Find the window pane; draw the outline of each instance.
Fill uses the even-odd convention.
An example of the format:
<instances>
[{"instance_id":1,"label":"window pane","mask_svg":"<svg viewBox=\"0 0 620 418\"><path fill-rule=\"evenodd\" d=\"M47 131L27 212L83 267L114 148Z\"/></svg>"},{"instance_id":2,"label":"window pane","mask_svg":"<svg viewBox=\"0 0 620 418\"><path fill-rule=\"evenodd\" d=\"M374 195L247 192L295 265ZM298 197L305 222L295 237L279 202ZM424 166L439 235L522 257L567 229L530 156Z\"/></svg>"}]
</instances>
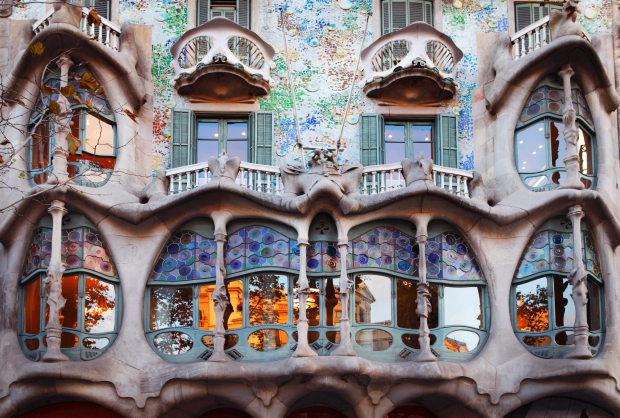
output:
<instances>
[{"instance_id":1,"label":"window pane","mask_svg":"<svg viewBox=\"0 0 620 418\"><path fill-rule=\"evenodd\" d=\"M34 169L42 169L46 167L50 164L50 159L49 152L50 148L49 141L49 132L47 123L41 123L34 132L32 138L32 156L31 167ZM48 177L47 173L34 176L34 180L36 184L42 184L46 182Z\"/></svg>"},{"instance_id":2,"label":"window pane","mask_svg":"<svg viewBox=\"0 0 620 418\"><path fill-rule=\"evenodd\" d=\"M575 321L575 310L571 295L572 288L566 278L558 277L554 277L554 303L556 323L557 327L566 326L573 326Z\"/></svg>"},{"instance_id":3,"label":"window pane","mask_svg":"<svg viewBox=\"0 0 620 418\"><path fill-rule=\"evenodd\" d=\"M247 123L243 122L234 123L228 123L227 128L228 126L227 135L227 139L240 139L247 140Z\"/></svg>"},{"instance_id":4,"label":"window pane","mask_svg":"<svg viewBox=\"0 0 620 418\"><path fill-rule=\"evenodd\" d=\"M228 298L230 303L228 304L224 313L224 325L225 329L236 329L242 327L243 309L243 286L242 281L232 281L225 284ZM211 298L216 285L200 286L199 297L199 328L206 330L214 330L216 321L214 307Z\"/></svg>"},{"instance_id":5,"label":"window pane","mask_svg":"<svg viewBox=\"0 0 620 418\"><path fill-rule=\"evenodd\" d=\"M320 303L319 305L320 294L319 279L315 278L308 278L310 293L306 302L306 318L307 316L309 326L319 326L319 321ZM295 298L293 302L294 318L294 323L296 326L299 316L299 299ZM298 291L298 283L297 285L298 277L294 281L294 290Z\"/></svg>"},{"instance_id":6,"label":"window pane","mask_svg":"<svg viewBox=\"0 0 620 418\"><path fill-rule=\"evenodd\" d=\"M91 277L86 277L85 284L85 332L100 333L115 331L115 286Z\"/></svg>"},{"instance_id":7,"label":"window pane","mask_svg":"<svg viewBox=\"0 0 620 418\"><path fill-rule=\"evenodd\" d=\"M415 329L419 329L420 322L419 317L415 311L417 307L416 299L417 297L417 282L402 280L398 280L396 293L397 299L397 326L402 328ZM431 311L428 318L428 324L429 328L434 328L438 327L438 299L437 286L430 286L431 300Z\"/></svg>"},{"instance_id":8,"label":"window pane","mask_svg":"<svg viewBox=\"0 0 620 418\"><path fill-rule=\"evenodd\" d=\"M338 326L339 324L342 313L342 309L339 297L339 279L329 278L331 279L326 279L325 290L325 326Z\"/></svg>"},{"instance_id":9,"label":"window pane","mask_svg":"<svg viewBox=\"0 0 620 418\"><path fill-rule=\"evenodd\" d=\"M563 159L564 159L566 152L566 146L563 135L564 129L564 124L559 122L551 121L550 124L551 146L551 163L552 167L565 167Z\"/></svg>"},{"instance_id":10,"label":"window pane","mask_svg":"<svg viewBox=\"0 0 620 418\"><path fill-rule=\"evenodd\" d=\"M518 172L523 173L532 173L542 171L548 168L547 163L545 141L544 126L544 122L539 122L522 130L517 133L517 164Z\"/></svg>"},{"instance_id":11,"label":"window pane","mask_svg":"<svg viewBox=\"0 0 620 418\"><path fill-rule=\"evenodd\" d=\"M226 149L228 154L230 158L239 157L243 161L247 161L247 141L227 141Z\"/></svg>"},{"instance_id":12,"label":"window pane","mask_svg":"<svg viewBox=\"0 0 620 418\"><path fill-rule=\"evenodd\" d=\"M84 147L84 151L92 154L103 155L114 155L114 133L113 126L108 122L104 121L92 114L86 114L86 123Z\"/></svg>"},{"instance_id":13,"label":"window pane","mask_svg":"<svg viewBox=\"0 0 620 418\"><path fill-rule=\"evenodd\" d=\"M198 132L197 139L218 139L219 135L219 124L216 122L198 122Z\"/></svg>"},{"instance_id":14,"label":"window pane","mask_svg":"<svg viewBox=\"0 0 620 418\"><path fill-rule=\"evenodd\" d=\"M66 300L65 306L60 313L60 321L61 327L73 328L77 328L78 320L78 276L68 276L62 278L62 295Z\"/></svg>"},{"instance_id":15,"label":"window pane","mask_svg":"<svg viewBox=\"0 0 620 418\"><path fill-rule=\"evenodd\" d=\"M401 124L395 125L397 124L385 124L385 142L405 142L405 126Z\"/></svg>"},{"instance_id":16,"label":"window pane","mask_svg":"<svg viewBox=\"0 0 620 418\"><path fill-rule=\"evenodd\" d=\"M480 337L475 333L470 331L461 330L455 331L447 335L444 340L444 345L451 351L457 352L464 353L471 351L477 347L480 341Z\"/></svg>"},{"instance_id":17,"label":"window pane","mask_svg":"<svg viewBox=\"0 0 620 418\"><path fill-rule=\"evenodd\" d=\"M588 296L587 309L587 322L591 331L596 331L601 329L600 299L599 285L591 281L587 281Z\"/></svg>"},{"instance_id":18,"label":"window pane","mask_svg":"<svg viewBox=\"0 0 620 418\"><path fill-rule=\"evenodd\" d=\"M388 349L392 345L393 341L392 335L383 330L379 329L365 329L357 332L355 336L356 343L362 347L372 351L382 351Z\"/></svg>"},{"instance_id":19,"label":"window pane","mask_svg":"<svg viewBox=\"0 0 620 418\"><path fill-rule=\"evenodd\" d=\"M355 282L355 319L357 324L367 324L392 325L391 316L391 278L377 275L361 275L356 277Z\"/></svg>"},{"instance_id":20,"label":"window pane","mask_svg":"<svg viewBox=\"0 0 620 418\"><path fill-rule=\"evenodd\" d=\"M517 327L518 330L537 332L546 331L549 327L548 297L547 278L541 278L516 286Z\"/></svg>"},{"instance_id":21,"label":"window pane","mask_svg":"<svg viewBox=\"0 0 620 418\"><path fill-rule=\"evenodd\" d=\"M37 334L40 330L41 305L40 286L40 279L37 279L25 287L24 295L24 332L30 334Z\"/></svg>"},{"instance_id":22,"label":"window pane","mask_svg":"<svg viewBox=\"0 0 620 418\"><path fill-rule=\"evenodd\" d=\"M209 157L213 156L218 158L219 154L218 141L216 140L197 140L197 162L199 163L203 162L207 162Z\"/></svg>"},{"instance_id":23,"label":"window pane","mask_svg":"<svg viewBox=\"0 0 620 418\"><path fill-rule=\"evenodd\" d=\"M288 306L287 283L287 276L266 274L262 275L253 276L249 278L249 316L251 325L272 324L284 324L288 323Z\"/></svg>"},{"instance_id":24,"label":"window pane","mask_svg":"<svg viewBox=\"0 0 620 418\"><path fill-rule=\"evenodd\" d=\"M413 153L412 157L415 158L421 154L419 153L423 153L425 159L432 159L433 157L432 143L420 143L414 142L413 145Z\"/></svg>"},{"instance_id":25,"label":"window pane","mask_svg":"<svg viewBox=\"0 0 620 418\"><path fill-rule=\"evenodd\" d=\"M388 164L400 162L406 157L405 152L405 143L393 143L385 142L385 163Z\"/></svg>"},{"instance_id":26,"label":"window pane","mask_svg":"<svg viewBox=\"0 0 620 418\"><path fill-rule=\"evenodd\" d=\"M184 287L180 288L174 287L156 287L151 289L150 302L150 326L151 330L155 330L172 327L191 327L193 324L193 292L191 287Z\"/></svg>"},{"instance_id":27,"label":"window pane","mask_svg":"<svg viewBox=\"0 0 620 418\"><path fill-rule=\"evenodd\" d=\"M579 136L577 144L577 148L579 153L580 161L580 169L581 173L589 175L593 175L593 146L591 136L582 129L580 127L579 132Z\"/></svg>"},{"instance_id":28,"label":"window pane","mask_svg":"<svg viewBox=\"0 0 620 418\"><path fill-rule=\"evenodd\" d=\"M432 125L413 125L412 128L412 138L413 142L421 142L432 143L433 139Z\"/></svg>"},{"instance_id":29,"label":"window pane","mask_svg":"<svg viewBox=\"0 0 620 418\"><path fill-rule=\"evenodd\" d=\"M464 325L479 328L483 328L482 304L482 292L481 288L475 287L444 287L444 299L445 325Z\"/></svg>"}]
</instances>

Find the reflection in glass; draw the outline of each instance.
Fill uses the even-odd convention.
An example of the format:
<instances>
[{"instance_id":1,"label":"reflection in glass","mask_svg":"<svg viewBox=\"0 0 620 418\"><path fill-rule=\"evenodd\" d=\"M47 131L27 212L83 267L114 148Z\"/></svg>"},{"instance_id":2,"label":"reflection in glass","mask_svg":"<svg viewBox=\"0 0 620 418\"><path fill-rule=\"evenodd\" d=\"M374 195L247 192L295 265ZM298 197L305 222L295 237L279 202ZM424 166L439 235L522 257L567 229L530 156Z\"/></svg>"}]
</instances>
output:
<instances>
[{"instance_id":1,"label":"reflection in glass","mask_svg":"<svg viewBox=\"0 0 620 418\"><path fill-rule=\"evenodd\" d=\"M555 296L554 300L554 304L556 323L557 327L568 326L573 326L575 321L575 309L571 295L572 289L567 279L556 276L553 279Z\"/></svg>"},{"instance_id":2,"label":"reflection in glass","mask_svg":"<svg viewBox=\"0 0 620 418\"><path fill-rule=\"evenodd\" d=\"M174 332L164 332L157 335L153 340L154 345L158 350L164 354L173 355L178 355L183 354L189 351L193 348L193 339L187 334L180 332L172 331Z\"/></svg>"},{"instance_id":3,"label":"reflection in glass","mask_svg":"<svg viewBox=\"0 0 620 418\"><path fill-rule=\"evenodd\" d=\"M543 277L526 283L520 284L516 287L517 325L517 329L525 331L538 332L548 330L549 324L548 295L547 282L547 278Z\"/></svg>"},{"instance_id":4,"label":"reflection in glass","mask_svg":"<svg viewBox=\"0 0 620 418\"><path fill-rule=\"evenodd\" d=\"M311 344L318 340L320 337L320 333L316 331L308 331L308 343ZM295 332L293 332L292 336L295 341L298 341L298 334L296 330Z\"/></svg>"},{"instance_id":5,"label":"reflection in glass","mask_svg":"<svg viewBox=\"0 0 620 418\"><path fill-rule=\"evenodd\" d=\"M39 348L39 344L40 344L38 337L37 339L29 339L24 341L24 343L27 349L33 351Z\"/></svg>"},{"instance_id":6,"label":"reflection in glass","mask_svg":"<svg viewBox=\"0 0 620 418\"><path fill-rule=\"evenodd\" d=\"M600 337L596 336L589 336L588 339L588 344L592 347L597 347L600 341Z\"/></svg>"},{"instance_id":7,"label":"reflection in glass","mask_svg":"<svg viewBox=\"0 0 620 418\"><path fill-rule=\"evenodd\" d=\"M61 327L72 328L77 328L78 318L78 276L66 276L62 278L62 297L66 299L65 307L60 312L60 323Z\"/></svg>"},{"instance_id":8,"label":"reflection in glass","mask_svg":"<svg viewBox=\"0 0 620 418\"><path fill-rule=\"evenodd\" d=\"M581 128L579 128L579 135L578 139L577 144L578 153L580 158L580 170L582 174L590 175L594 175L593 169L594 165L593 160L593 142L591 136Z\"/></svg>"},{"instance_id":9,"label":"reflection in glass","mask_svg":"<svg viewBox=\"0 0 620 418\"><path fill-rule=\"evenodd\" d=\"M559 345L574 345L574 332L572 331L564 331L557 333L555 337L555 342Z\"/></svg>"},{"instance_id":10,"label":"reflection in glass","mask_svg":"<svg viewBox=\"0 0 620 418\"><path fill-rule=\"evenodd\" d=\"M288 334L282 330L272 329L263 329L254 332L248 336L248 343L254 350L264 352L274 351L283 347L288 341Z\"/></svg>"},{"instance_id":11,"label":"reflection in glass","mask_svg":"<svg viewBox=\"0 0 620 418\"><path fill-rule=\"evenodd\" d=\"M247 139L247 122L231 122L227 124L227 139L243 139L243 140Z\"/></svg>"},{"instance_id":12,"label":"reflection in glass","mask_svg":"<svg viewBox=\"0 0 620 418\"><path fill-rule=\"evenodd\" d=\"M355 336L355 340L357 344L366 349L373 351L382 351L388 349L392 345L393 339L391 335L387 332L383 330L377 329L364 329L357 332Z\"/></svg>"},{"instance_id":13,"label":"reflection in glass","mask_svg":"<svg viewBox=\"0 0 620 418\"><path fill-rule=\"evenodd\" d=\"M24 319L23 328L25 333L30 334L37 334L40 330L41 306L41 296L40 279L37 279L26 286L24 294Z\"/></svg>"},{"instance_id":14,"label":"reflection in glass","mask_svg":"<svg viewBox=\"0 0 620 418\"><path fill-rule=\"evenodd\" d=\"M527 185L533 188L545 186L548 182L548 178L545 174L540 176L536 176L530 177L524 180Z\"/></svg>"},{"instance_id":15,"label":"reflection in glass","mask_svg":"<svg viewBox=\"0 0 620 418\"><path fill-rule=\"evenodd\" d=\"M542 171L547 169L547 159L546 154L544 124L543 122L538 122L518 132L516 137L517 147L517 165L519 173L533 173Z\"/></svg>"},{"instance_id":16,"label":"reflection in glass","mask_svg":"<svg viewBox=\"0 0 620 418\"><path fill-rule=\"evenodd\" d=\"M403 343L407 346L414 349L420 349L419 336L418 334L403 334L401 337ZM432 346L436 341L436 337L434 334L430 334L430 345Z\"/></svg>"},{"instance_id":17,"label":"reflection in glass","mask_svg":"<svg viewBox=\"0 0 620 418\"><path fill-rule=\"evenodd\" d=\"M105 338L84 338L83 341L83 345L85 348L92 349L102 349L106 347L109 343L109 339Z\"/></svg>"},{"instance_id":18,"label":"reflection in glass","mask_svg":"<svg viewBox=\"0 0 620 418\"><path fill-rule=\"evenodd\" d=\"M587 322L589 326L590 331L597 331L601 329L600 299L600 291L599 285L589 280L586 282L588 291L587 312Z\"/></svg>"},{"instance_id":19,"label":"reflection in glass","mask_svg":"<svg viewBox=\"0 0 620 418\"><path fill-rule=\"evenodd\" d=\"M247 141L239 141L235 140L235 141L228 140L226 143L226 150L230 158L239 157L243 161L247 161Z\"/></svg>"},{"instance_id":20,"label":"reflection in glass","mask_svg":"<svg viewBox=\"0 0 620 418\"><path fill-rule=\"evenodd\" d=\"M62 331L61 337L61 341L60 348L64 349L67 348L72 348L77 346L78 344L78 339L77 335L71 333L63 332ZM43 337L43 344L46 348L47 346L47 342L46 337Z\"/></svg>"},{"instance_id":21,"label":"reflection in glass","mask_svg":"<svg viewBox=\"0 0 620 418\"><path fill-rule=\"evenodd\" d=\"M361 324L392 325L391 314L391 278L377 275L360 275L355 277L355 317L356 323Z\"/></svg>"},{"instance_id":22,"label":"reflection in glass","mask_svg":"<svg viewBox=\"0 0 620 418\"><path fill-rule=\"evenodd\" d=\"M340 344L340 332L336 331L329 331L325 333L326 335L327 340L334 344Z\"/></svg>"},{"instance_id":23,"label":"reflection in glass","mask_svg":"<svg viewBox=\"0 0 620 418\"><path fill-rule=\"evenodd\" d=\"M564 129L565 127L563 123L555 121L550 121L550 131L551 153L551 167L564 167L564 159L566 152L566 145L564 139Z\"/></svg>"},{"instance_id":24,"label":"reflection in glass","mask_svg":"<svg viewBox=\"0 0 620 418\"><path fill-rule=\"evenodd\" d=\"M114 331L115 327L115 309L116 305L115 298L115 286L91 277L86 277L85 282L85 331L91 333L101 333Z\"/></svg>"},{"instance_id":25,"label":"reflection in glass","mask_svg":"<svg viewBox=\"0 0 620 418\"><path fill-rule=\"evenodd\" d=\"M223 337L225 338L224 347L224 351L233 347L237 344L239 340L239 336L235 334L227 334ZM213 335L206 335L202 337L202 343L207 347L214 350Z\"/></svg>"},{"instance_id":26,"label":"reflection in glass","mask_svg":"<svg viewBox=\"0 0 620 418\"><path fill-rule=\"evenodd\" d=\"M218 122L198 122L198 128L197 139L217 139L219 135L219 126Z\"/></svg>"},{"instance_id":27,"label":"reflection in glass","mask_svg":"<svg viewBox=\"0 0 620 418\"><path fill-rule=\"evenodd\" d=\"M213 156L215 157L219 156L219 144L217 140L197 140L197 162L201 163L202 162L207 162L209 157Z\"/></svg>"},{"instance_id":28,"label":"reflection in glass","mask_svg":"<svg viewBox=\"0 0 620 418\"><path fill-rule=\"evenodd\" d=\"M526 345L533 347L544 347L550 345L552 341L550 337L546 336L525 336L527 337L523 337L523 340Z\"/></svg>"},{"instance_id":29,"label":"reflection in glass","mask_svg":"<svg viewBox=\"0 0 620 418\"><path fill-rule=\"evenodd\" d=\"M397 289L396 293L397 301L396 309L397 313L397 326L402 328L415 329L419 329L420 322L419 317L415 311L417 307L416 299L417 297L417 283L412 281L402 280L398 279L396 285ZM428 324L429 328L434 328L438 327L438 314L439 308L438 299L437 286L430 286L431 300L432 309L428 318Z\"/></svg>"},{"instance_id":30,"label":"reflection in glass","mask_svg":"<svg viewBox=\"0 0 620 418\"><path fill-rule=\"evenodd\" d=\"M114 155L114 130L112 125L108 122L100 118L93 114L88 113L86 116L85 139L84 144L84 151L91 154L102 155Z\"/></svg>"},{"instance_id":31,"label":"reflection in glass","mask_svg":"<svg viewBox=\"0 0 620 418\"><path fill-rule=\"evenodd\" d=\"M47 123L40 123L32 134L31 156L31 165L32 169L45 169L50 163L50 157L49 153L50 149L50 135ZM37 184L42 184L47 181L49 174L47 173L43 173L34 176L34 182Z\"/></svg>"},{"instance_id":32,"label":"reflection in glass","mask_svg":"<svg viewBox=\"0 0 620 418\"><path fill-rule=\"evenodd\" d=\"M283 275L264 274L249 277L249 315L250 325L275 324L284 324L288 323L288 311L287 276Z\"/></svg>"},{"instance_id":33,"label":"reflection in glass","mask_svg":"<svg viewBox=\"0 0 620 418\"><path fill-rule=\"evenodd\" d=\"M433 142L433 138L432 125L413 125L412 128L412 138L413 144L412 153L412 157L415 158L421 153L423 153L426 159L433 159L433 150L432 146Z\"/></svg>"},{"instance_id":34,"label":"reflection in glass","mask_svg":"<svg viewBox=\"0 0 620 418\"><path fill-rule=\"evenodd\" d=\"M228 298L229 302L224 313L224 327L226 330L231 329L237 329L242 327L243 323L243 282L239 280L225 283ZM199 295L199 328L206 330L215 330L215 313L213 303L211 299L212 294L215 288L215 285L200 286Z\"/></svg>"},{"instance_id":35,"label":"reflection in glass","mask_svg":"<svg viewBox=\"0 0 620 418\"><path fill-rule=\"evenodd\" d=\"M191 287L167 287L155 287L151 289L150 302L150 330L156 330L173 327L193 327L193 293Z\"/></svg>"},{"instance_id":36,"label":"reflection in glass","mask_svg":"<svg viewBox=\"0 0 620 418\"><path fill-rule=\"evenodd\" d=\"M554 184L561 185L565 181L566 177L566 173L563 171L557 171L552 174L551 179Z\"/></svg>"},{"instance_id":37,"label":"reflection in glass","mask_svg":"<svg viewBox=\"0 0 620 418\"><path fill-rule=\"evenodd\" d=\"M482 305L482 289L477 287L444 287L444 299L445 325L464 325L479 328L483 328Z\"/></svg>"},{"instance_id":38,"label":"reflection in glass","mask_svg":"<svg viewBox=\"0 0 620 418\"><path fill-rule=\"evenodd\" d=\"M342 313L342 309L339 297L339 279L329 278L325 280L325 326L338 326L339 324Z\"/></svg>"},{"instance_id":39,"label":"reflection in glass","mask_svg":"<svg viewBox=\"0 0 620 418\"><path fill-rule=\"evenodd\" d=\"M469 331L460 330L452 332L445 337L444 341L444 345L451 351L463 353L470 352L478 346L480 339L476 333Z\"/></svg>"},{"instance_id":40,"label":"reflection in glass","mask_svg":"<svg viewBox=\"0 0 620 418\"><path fill-rule=\"evenodd\" d=\"M387 124L385 126L385 163L389 164L402 161L405 156L405 126L401 124L397 125Z\"/></svg>"},{"instance_id":41,"label":"reflection in glass","mask_svg":"<svg viewBox=\"0 0 620 418\"><path fill-rule=\"evenodd\" d=\"M309 288L310 293L306 302L306 318L307 316L309 326L318 326L319 322L320 302L319 303L320 296L319 279L315 278L308 278ZM294 318L294 323L296 326L299 316L299 299L295 298L293 302ZM294 292L298 291L298 277L294 279Z\"/></svg>"}]
</instances>

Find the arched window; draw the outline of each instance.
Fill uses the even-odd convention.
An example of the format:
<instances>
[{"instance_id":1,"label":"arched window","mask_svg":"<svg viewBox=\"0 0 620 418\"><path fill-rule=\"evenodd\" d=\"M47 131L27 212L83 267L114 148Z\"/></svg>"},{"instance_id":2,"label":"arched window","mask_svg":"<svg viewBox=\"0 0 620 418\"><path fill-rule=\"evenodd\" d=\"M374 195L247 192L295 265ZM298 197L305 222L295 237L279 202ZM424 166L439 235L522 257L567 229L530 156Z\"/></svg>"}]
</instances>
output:
<instances>
[{"instance_id":1,"label":"arched window","mask_svg":"<svg viewBox=\"0 0 620 418\"><path fill-rule=\"evenodd\" d=\"M562 82L552 77L546 77L532 93L526 103L518 122L515 137L515 160L518 171L524 183L530 190L537 191L553 190L563 183L566 177L565 167L563 159L566 153L566 147L563 135L564 129L564 124L562 120L564 103L564 94ZM596 143L592 117L583 94L577 85L573 83L572 90L573 107L576 111L578 134L577 147L580 160L580 177L586 188L595 188L596 170Z\"/></svg>"},{"instance_id":2,"label":"arched window","mask_svg":"<svg viewBox=\"0 0 620 418\"><path fill-rule=\"evenodd\" d=\"M393 226L365 225L353 229L349 235L352 239L352 265L351 272L354 279L355 298L353 302L352 333L358 355L372 359L388 359L392 361L409 358L420 346L418 340L419 318L415 312L417 292L419 253L411 226L390 221ZM473 253L462 236L449 225L442 222L433 222L429 227L429 237L426 249L427 280L430 285L432 311L428 319L428 324L431 331L431 346L434 353L440 360L455 361L467 360L477 352L486 339L487 305L484 278Z\"/></svg>"},{"instance_id":3,"label":"arched window","mask_svg":"<svg viewBox=\"0 0 620 418\"><path fill-rule=\"evenodd\" d=\"M62 244L62 261L67 267L62 279L62 296L66 299L66 303L60 314L60 322L62 327L61 350L72 360L90 360L97 357L111 345L116 337L120 322L120 288L117 273L106 246L100 235L91 223L83 215L71 214L63 217ZM37 362L46 350L46 334L45 329L49 314L43 282L50 261L52 232L50 216L43 218L35 232L27 253L21 283L21 301L19 338L26 356Z\"/></svg>"},{"instance_id":4,"label":"arched window","mask_svg":"<svg viewBox=\"0 0 620 418\"><path fill-rule=\"evenodd\" d=\"M541 226L531 239L524 253L513 282L513 290L511 307L513 323L517 336L523 345L536 356L544 358L559 358L574 345L573 327L575 318L575 310L571 295L572 290L567 278L573 267L574 258L572 224L564 218L553 218ZM590 330L589 345L594 355L602 346L604 334L604 308L603 285L600 276L600 269L593 239L588 230L586 223L581 222L584 266L588 273L587 284L588 294L587 319Z\"/></svg>"},{"instance_id":5,"label":"arched window","mask_svg":"<svg viewBox=\"0 0 620 418\"><path fill-rule=\"evenodd\" d=\"M80 141L80 145L73 154L68 156L68 173L73 182L81 186L100 187L106 183L114 170L117 151L115 118L104 91L98 84L87 66L81 65L72 69L69 78L69 85L76 94L67 98L72 111L70 118L71 123L71 134ZM29 150L29 176L33 184L43 184L47 182L52 171L52 152L57 138L55 131L55 116L50 110L50 103L59 101L60 93L60 70L56 68L48 73L43 84L49 89L41 92L34 108L29 122L32 141Z\"/></svg>"}]
</instances>

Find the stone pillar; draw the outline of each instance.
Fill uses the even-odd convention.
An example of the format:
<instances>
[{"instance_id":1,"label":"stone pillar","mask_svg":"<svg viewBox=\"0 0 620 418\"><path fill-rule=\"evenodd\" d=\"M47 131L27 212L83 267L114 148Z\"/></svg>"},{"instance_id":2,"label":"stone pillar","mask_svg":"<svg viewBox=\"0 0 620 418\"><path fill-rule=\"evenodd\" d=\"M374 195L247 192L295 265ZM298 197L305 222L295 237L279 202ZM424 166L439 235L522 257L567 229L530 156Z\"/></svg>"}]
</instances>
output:
<instances>
[{"instance_id":1,"label":"stone pillar","mask_svg":"<svg viewBox=\"0 0 620 418\"><path fill-rule=\"evenodd\" d=\"M213 341L214 347L214 353L209 357L208 361L213 362L227 362L232 360L226 354L224 350L225 338L224 315L229 302L224 280L226 276L226 271L224 253L224 247L226 235L222 233L216 233L215 238L217 250L216 282L214 291L211 297L214 304L214 309L216 318Z\"/></svg>"},{"instance_id":2,"label":"stone pillar","mask_svg":"<svg viewBox=\"0 0 620 418\"><path fill-rule=\"evenodd\" d=\"M571 296L575 307L574 337L575 349L567 353L563 358L582 359L589 359L593 357L588 347L588 339L589 327L587 323L587 297L588 293L586 284L587 274L585 270L582 255L582 247L581 220L584 215L580 205L575 205L570 208L567 216L573 224L573 268L568 278L570 284L572 288Z\"/></svg>"},{"instance_id":3,"label":"stone pillar","mask_svg":"<svg viewBox=\"0 0 620 418\"><path fill-rule=\"evenodd\" d=\"M67 158L69 153L66 147L66 138L71 132L71 127L74 122L70 121L68 117L70 110L70 106L67 99L61 94L59 94L58 102L60 109L60 116L54 116L55 145L51 153L53 166L52 173L49 178L48 183L53 184L62 184L69 181L67 170ZM63 53L56 63L60 70L60 88L68 86L68 78L70 69L74 65L69 54Z\"/></svg>"},{"instance_id":4,"label":"stone pillar","mask_svg":"<svg viewBox=\"0 0 620 418\"><path fill-rule=\"evenodd\" d=\"M308 323L306 309L306 303L310 294L309 285L307 277L307 251L308 243L299 242L300 256L300 271L298 281L298 289L294 297L299 300L299 317L297 321L297 347L292 356L295 357L308 357L317 356L316 352L310 348L308 341Z\"/></svg>"},{"instance_id":5,"label":"stone pillar","mask_svg":"<svg viewBox=\"0 0 620 418\"><path fill-rule=\"evenodd\" d=\"M329 355L338 356L357 356L351 344L351 329L349 315L349 307L348 303L350 294L352 290L353 282L349 281L347 273L347 264L348 242L343 243L339 243L341 262L341 274L339 284L339 297L340 299L342 312L340 320L340 345Z\"/></svg>"},{"instance_id":6,"label":"stone pillar","mask_svg":"<svg viewBox=\"0 0 620 418\"><path fill-rule=\"evenodd\" d=\"M571 78L574 74L574 72L569 64L566 64L558 74L563 80L565 101L563 112L563 121L565 125L564 134L564 138L566 146L566 153L563 160L565 167L567 177L564 183L558 189L575 189L580 190L584 188L584 184L580 181L579 170L579 157L577 149L578 130L576 124L576 112L572 103L572 99Z\"/></svg>"},{"instance_id":7,"label":"stone pillar","mask_svg":"<svg viewBox=\"0 0 620 418\"><path fill-rule=\"evenodd\" d=\"M62 262L61 255L61 243L62 217L67 213L64 202L55 199L48 210L52 215L53 220L52 239L52 251L49 266L47 272L47 276L44 280L44 288L49 308L49 319L46 329L47 350L42 359L43 362L54 362L69 361L69 358L60 351L61 337L62 329L59 318L60 312L65 305L66 301L62 295L62 277L66 267Z\"/></svg>"},{"instance_id":8,"label":"stone pillar","mask_svg":"<svg viewBox=\"0 0 620 418\"><path fill-rule=\"evenodd\" d=\"M425 251L428 237L424 227L424 233L421 233L416 236L416 243L419 249L419 265L418 269L419 277L419 281L417 285L416 312L420 320L418 342L419 340L420 350L413 359L413 361L420 362L436 362L437 360L430 347L430 333L428 325L428 316L432 310L430 299L431 296L426 278L426 258Z\"/></svg>"}]
</instances>

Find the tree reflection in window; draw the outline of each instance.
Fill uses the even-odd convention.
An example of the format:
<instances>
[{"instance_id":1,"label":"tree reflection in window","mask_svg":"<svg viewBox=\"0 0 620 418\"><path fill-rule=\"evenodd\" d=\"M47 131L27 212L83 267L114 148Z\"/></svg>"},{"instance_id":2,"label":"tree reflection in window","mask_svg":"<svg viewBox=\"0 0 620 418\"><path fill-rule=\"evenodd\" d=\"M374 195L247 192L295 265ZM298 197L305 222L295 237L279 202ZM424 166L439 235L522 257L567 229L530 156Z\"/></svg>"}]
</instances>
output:
<instances>
[{"instance_id":1,"label":"tree reflection in window","mask_svg":"<svg viewBox=\"0 0 620 418\"><path fill-rule=\"evenodd\" d=\"M110 332L114 330L115 322L115 286L97 279L90 277L86 277L85 308L85 331L91 333L99 333Z\"/></svg>"},{"instance_id":2,"label":"tree reflection in window","mask_svg":"<svg viewBox=\"0 0 620 418\"><path fill-rule=\"evenodd\" d=\"M547 278L545 277L523 284L517 286L516 291L517 317L517 329L525 331L539 332L547 330L549 325L548 290L547 289Z\"/></svg>"},{"instance_id":3,"label":"tree reflection in window","mask_svg":"<svg viewBox=\"0 0 620 418\"><path fill-rule=\"evenodd\" d=\"M191 287L155 287L151 288L150 303L150 326L151 330L156 330L173 327L193 327L193 292Z\"/></svg>"},{"instance_id":4,"label":"tree reflection in window","mask_svg":"<svg viewBox=\"0 0 620 418\"><path fill-rule=\"evenodd\" d=\"M277 324L288 324L288 298L287 285L288 279L286 275L264 274L264 275L249 276L249 317L250 325Z\"/></svg>"},{"instance_id":5,"label":"tree reflection in window","mask_svg":"<svg viewBox=\"0 0 620 418\"><path fill-rule=\"evenodd\" d=\"M308 278L309 288L309 295L306 302L306 314L308 321L308 326L318 326L320 317L320 279L316 278ZM299 317L299 299L295 298L293 302L294 318L294 325L296 325ZM298 277L294 277L294 292L298 291Z\"/></svg>"}]
</instances>

